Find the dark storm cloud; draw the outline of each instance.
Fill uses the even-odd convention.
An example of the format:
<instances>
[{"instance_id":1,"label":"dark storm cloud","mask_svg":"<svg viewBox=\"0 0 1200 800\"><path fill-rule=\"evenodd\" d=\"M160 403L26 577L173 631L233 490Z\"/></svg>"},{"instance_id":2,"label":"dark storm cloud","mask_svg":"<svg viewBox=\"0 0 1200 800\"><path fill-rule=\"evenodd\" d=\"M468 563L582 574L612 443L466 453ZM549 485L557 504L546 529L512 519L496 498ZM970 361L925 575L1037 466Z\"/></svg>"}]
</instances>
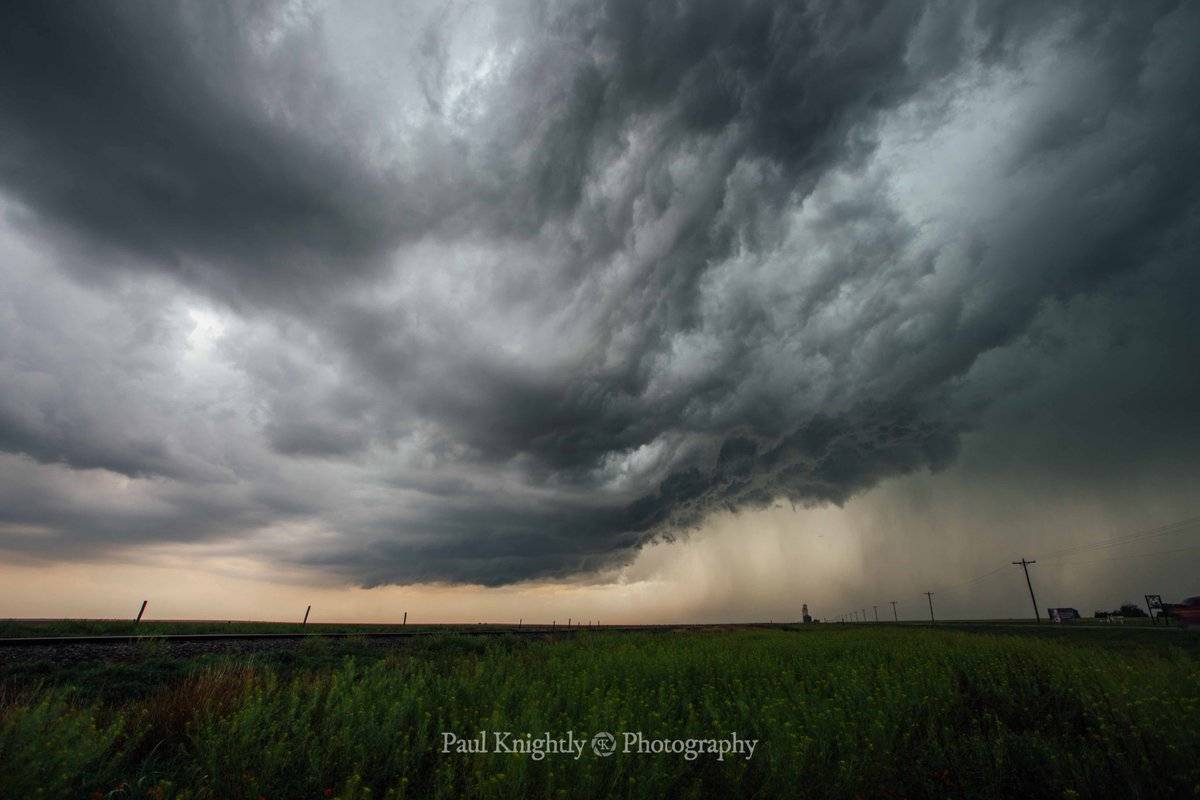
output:
<instances>
[{"instance_id":1,"label":"dark storm cloud","mask_svg":"<svg viewBox=\"0 0 1200 800\"><path fill-rule=\"evenodd\" d=\"M5 289L18 300L0 320L1 444L24 482L53 484L63 500L10 505L9 524L41 527L36 551L117 548L156 526L164 540L242 539L250 552L299 562L366 583L451 580L491 584L611 569L651 538L699 524L713 510L843 501L891 476L949 463L959 438L997 398L980 395L979 358L1015 343L1047 306L1133 282L1176 299L1196 290L1192 273L1149 268L1197 255L1197 10L1179 4L616 3L521 6L369 7L316 14L299 3L240 9L164 4L9 5L0 37L0 180L7 203ZM105 510L81 483L112 472L135 481L130 508ZM294 531L284 552L263 531ZM1196 334L1181 317L1174 344Z\"/></svg>"},{"instance_id":2,"label":"dark storm cloud","mask_svg":"<svg viewBox=\"0 0 1200 800\"><path fill-rule=\"evenodd\" d=\"M389 190L394 176L378 174L356 159L357 134L353 111L328 99L337 88L313 69L321 43L309 35L294 42L283 58L257 56L252 34L269 20L248 6L200 7L152 3L96 4L79 2L59 4L18 3L7 7L0 42L2 155L0 173L9 192L39 210L45 222L115 251L108 258L178 272L230 298L244 296L252 301L353 279L386 244L429 225L430 214L405 195ZM95 263L82 263L80 271L99 269ZM256 92L269 83L270 96ZM95 252L78 259L94 262Z\"/></svg>"}]
</instances>

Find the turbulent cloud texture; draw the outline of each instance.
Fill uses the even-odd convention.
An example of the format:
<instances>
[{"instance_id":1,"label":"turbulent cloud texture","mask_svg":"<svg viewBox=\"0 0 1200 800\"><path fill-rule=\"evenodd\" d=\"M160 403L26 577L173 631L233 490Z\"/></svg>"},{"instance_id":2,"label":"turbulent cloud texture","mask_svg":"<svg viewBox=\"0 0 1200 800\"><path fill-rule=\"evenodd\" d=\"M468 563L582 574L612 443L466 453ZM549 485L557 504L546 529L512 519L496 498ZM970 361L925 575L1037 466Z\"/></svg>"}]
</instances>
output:
<instances>
[{"instance_id":1,"label":"turbulent cloud texture","mask_svg":"<svg viewBox=\"0 0 1200 800\"><path fill-rule=\"evenodd\" d=\"M1192 440L1197 322L1177 309L1195 308L1200 169L1200 9L1188 3L613 2L362 4L7 3L0 16L0 547L30 557L98 557L146 543L230 542L241 552L367 584L436 581L496 584L606 570L627 561L648 540L689 528L716 510L843 501L888 477L950 463L960 438L1027 370L1068 374L1053 348L1029 344L1054 310L1111 297L1128 340L1152 330L1162 351L1152 370L1126 357L1108 317L1073 315L1072 337L1101 339L1111 370L1145 381L1121 412ZM1089 398L1050 381L1045 401L1070 423ZM1164 438L1148 434L1129 445L1132 460Z\"/></svg>"}]
</instances>

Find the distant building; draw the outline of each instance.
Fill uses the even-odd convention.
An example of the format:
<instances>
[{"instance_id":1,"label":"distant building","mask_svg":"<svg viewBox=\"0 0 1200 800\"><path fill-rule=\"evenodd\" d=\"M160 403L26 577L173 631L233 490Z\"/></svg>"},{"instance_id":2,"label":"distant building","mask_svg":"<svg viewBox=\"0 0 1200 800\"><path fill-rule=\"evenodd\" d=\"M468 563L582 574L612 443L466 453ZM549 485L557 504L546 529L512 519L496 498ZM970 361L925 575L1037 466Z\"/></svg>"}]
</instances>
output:
<instances>
[{"instance_id":1,"label":"distant building","mask_svg":"<svg viewBox=\"0 0 1200 800\"><path fill-rule=\"evenodd\" d=\"M807 604L802 604L802 619L803 623L811 623L813 620L809 613Z\"/></svg>"},{"instance_id":2,"label":"distant building","mask_svg":"<svg viewBox=\"0 0 1200 800\"><path fill-rule=\"evenodd\" d=\"M1053 622L1063 622L1082 619L1077 609L1071 608L1049 608L1048 613L1049 619Z\"/></svg>"}]
</instances>

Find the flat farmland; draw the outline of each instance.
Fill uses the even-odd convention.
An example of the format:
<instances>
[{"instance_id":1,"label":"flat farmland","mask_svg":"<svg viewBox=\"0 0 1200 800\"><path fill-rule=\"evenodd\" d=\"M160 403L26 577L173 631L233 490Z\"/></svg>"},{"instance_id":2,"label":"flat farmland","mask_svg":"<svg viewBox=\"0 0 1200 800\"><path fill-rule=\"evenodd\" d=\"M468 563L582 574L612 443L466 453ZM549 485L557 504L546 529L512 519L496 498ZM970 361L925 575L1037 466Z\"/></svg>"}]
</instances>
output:
<instances>
[{"instance_id":1,"label":"flat farmland","mask_svg":"<svg viewBox=\"0 0 1200 800\"><path fill-rule=\"evenodd\" d=\"M556 631L525 636L496 627L486 636L459 625L404 639L310 637L256 650L207 650L183 654L152 638L63 661L51 646L0 651L0 797L86 798L715 797L1200 797L1200 635L1165 629L1090 625L1074 629L997 624L935 627L838 625ZM61 623L2 624L0 636L127 633L129 623ZM194 626L238 623L156 623L155 633L199 632Z\"/></svg>"}]
</instances>

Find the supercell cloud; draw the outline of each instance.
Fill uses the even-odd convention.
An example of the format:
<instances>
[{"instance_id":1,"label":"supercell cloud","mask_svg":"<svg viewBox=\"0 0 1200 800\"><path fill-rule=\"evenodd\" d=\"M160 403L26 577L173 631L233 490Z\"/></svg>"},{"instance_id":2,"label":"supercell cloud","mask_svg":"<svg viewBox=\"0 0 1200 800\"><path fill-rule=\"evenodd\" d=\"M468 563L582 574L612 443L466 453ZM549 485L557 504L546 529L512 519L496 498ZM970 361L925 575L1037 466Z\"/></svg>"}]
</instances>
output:
<instances>
[{"instance_id":1,"label":"supercell cloud","mask_svg":"<svg viewBox=\"0 0 1200 800\"><path fill-rule=\"evenodd\" d=\"M1164 442L1200 444L1195 418L1200 207L1200 7L1186 3L833 3L633 2L397 4L5 3L0 24L0 548L25 558L110 558L144 545L202 543L363 584L441 581L493 584L602 572L628 562L646 541L688 530L716 510L842 502L889 477L952 463L961 436L1030 374L1070 374L1055 336L1098 342L1124 413L1149 431L1121 452L1130 461ZM1091 419L1092 398L1050 381L1044 401L1070 419ZM1126 344L1151 334L1162 346L1152 368Z\"/></svg>"}]
</instances>

